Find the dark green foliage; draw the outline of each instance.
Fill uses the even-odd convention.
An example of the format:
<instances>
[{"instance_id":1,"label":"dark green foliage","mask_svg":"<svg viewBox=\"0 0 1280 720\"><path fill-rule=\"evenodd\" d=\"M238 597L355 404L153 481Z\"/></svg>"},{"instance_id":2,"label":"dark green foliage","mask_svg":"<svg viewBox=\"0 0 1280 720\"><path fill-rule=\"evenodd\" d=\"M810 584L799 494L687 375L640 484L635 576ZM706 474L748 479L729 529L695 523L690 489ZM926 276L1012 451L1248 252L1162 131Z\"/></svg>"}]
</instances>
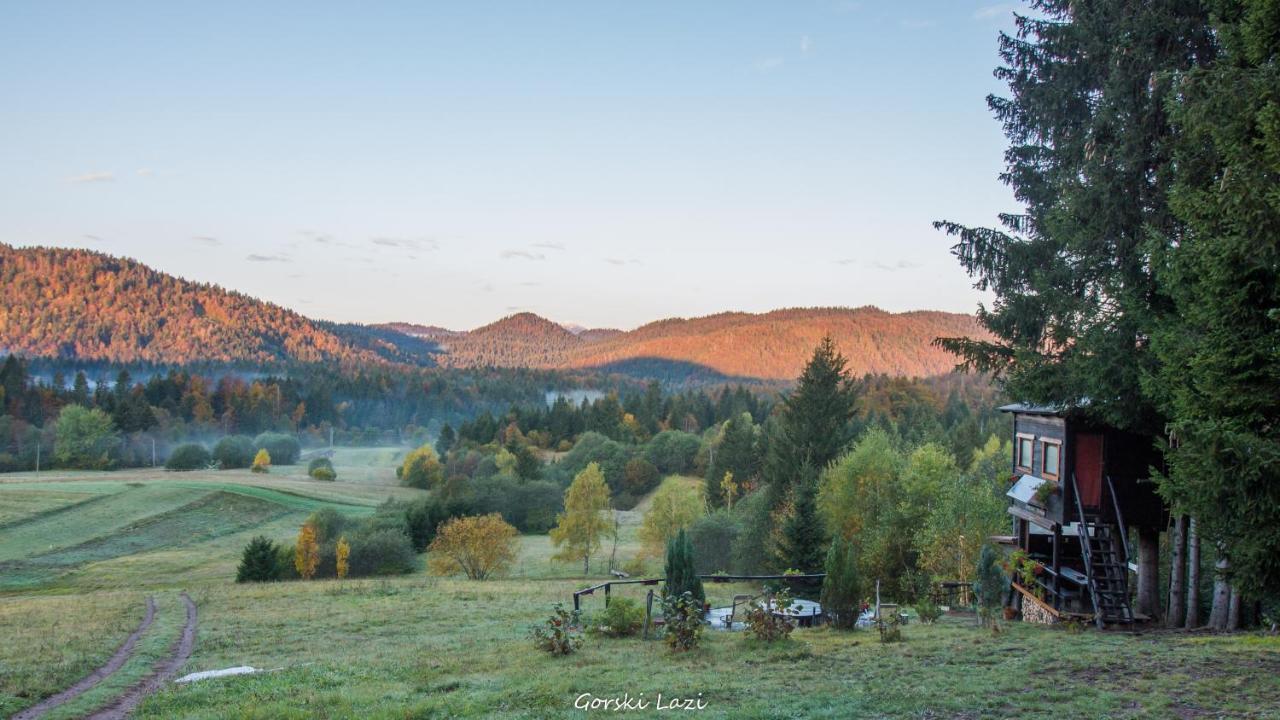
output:
<instances>
[{"instance_id":1,"label":"dark green foliage","mask_svg":"<svg viewBox=\"0 0 1280 720\"><path fill-rule=\"evenodd\" d=\"M580 438L573 448L558 462L552 466L555 478L563 487L567 487L575 476L583 470L591 462L598 463L613 494L617 496L624 488L625 467L635 452L632 447L613 440L597 432L586 432Z\"/></svg>"},{"instance_id":2,"label":"dark green foliage","mask_svg":"<svg viewBox=\"0 0 1280 720\"><path fill-rule=\"evenodd\" d=\"M984 546L980 554L976 571L974 584L974 594L980 619L988 623L994 621L1000 609L1002 596L1008 586L1006 577L1000 567L999 551L989 544Z\"/></svg>"},{"instance_id":3,"label":"dark green foliage","mask_svg":"<svg viewBox=\"0 0 1280 720\"><path fill-rule=\"evenodd\" d=\"M742 574L754 574L762 572L772 564L768 553L769 537L772 527L770 514L772 509L770 494L766 488L755 491L735 502L731 514L737 521L741 529L733 549L733 571Z\"/></svg>"},{"instance_id":4,"label":"dark green foliage","mask_svg":"<svg viewBox=\"0 0 1280 720\"><path fill-rule=\"evenodd\" d=\"M849 630L856 628L856 622L860 614L863 598L855 546L838 535L833 540L827 554L824 570L826 574L821 591L820 602L832 625L837 628Z\"/></svg>"},{"instance_id":5,"label":"dark green foliage","mask_svg":"<svg viewBox=\"0 0 1280 720\"><path fill-rule=\"evenodd\" d=\"M795 390L783 401L783 411L774 433L770 436L765 469L767 481L782 488L789 487L797 478L797 471L805 466L819 472L838 456L852 438L850 422L854 414L857 390L847 371L847 361L837 350L830 336L824 338L803 370Z\"/></svg>"},{"instance_id":6,"label":"dark green foliage","mask_svg":"<svg viewBox=\"0 0 1280 720\"><path fill-rule=\"evenodd\" d=\"M171 453L165 464L166 469L172 471L190 471L208 468L212 461L211 454L203 445L196 443L188 443L176 447Z\"/></svg>"},{"instance_id":7,"label":"dark green foliage","mask_svg":"<svg viewBox=\"0 0 1280 720\"><path fill-rule=\"evenodd\" d=\"M530 628L530 636L534 643L535 647L554 656L563 656L571 654L580 648L582 640L579 624L579 616L577 611L567 611L562 604L557 603L551 616L544 622Z\"/></svg>"},{"instance_id":8,"label":"dark green foliage","mask_svg":"<svg viewBox=\"0 0 1280 720\"><path fill-rule=\"evenodd\" d=\"M331 468L323 467L319 467L309 472L310 477L315 480L331 482L336 480L337 478L336 472Z\"/></svg>"},{"instance_id":9,"label":"dark green foliage","mask_svg":"<svg viewBox=\"0 0 1280 720\"><path fill-rule=\"evenodd\" d=\"M630 598L616 597L610 600L607 607L595 617L592 627L593 631L608 637L628 637L637 634L643 625L645 617L645 610L640 604Z\"/></svg>"},{"instance_id":10,"label":"dark green foliage","mask_svg":"<svg viewBox=\"0 0 1280 720\"><path fill-rule=\"evenodd\" d=\"M522 482L512 477L494 476L473 482L469 504L475 514L499 513L508 522L522 532L540 534L555 526L557 514L563 510L564 490L558 483L547 481Z\"/></svg>"},{"instance_id":11,"label":"dark green foliage","mask_svg":"<svg viewBox=\"0 0 1280 720\"><path fill-rule=\"evenodd\" d=\"M239 435L230 435L222 438L216 443L212 452L212 458L219 468L226 470L248 468L252 464L257 448L251 438Z\"/></svg>"},{"instance_id":12,"label":"dark green foliage","mask_svg":"<svg viewBox=\"0 0 1280 720\"><path fill-rule=\"evenodd\" d=\"M295 544L291 543L285 544L276 545L276 561L275 565L279 580L298 580L300 577L296 569L295 562L295 556L296 548Z\"/></svg>"},{"instance_id":13,"label":"dark green foliage","mask_svg":"<svg viewBox=\"0 0 1280 720\"><path fill-rule=\"evenodd\" d=\"M816 504L817 478L811 469L803 468L800 473L801 477L792 487L791 511L784 523L782 530L782 540L778 549L780 555L775 560L778 568L797 569L804 573L820 573L826 555L827 539L823 523L817 512Z\"/></svg>"},{"instance_id":14,"label":"dark green foliage","mask_svg":"<svg viewBox=\"0 0 1280 720\"><path fill-rule=\"evenodd\" d=\"M328 457L318 456L309 461L307 470L309 475L314 475L315 470L326 469L333 472L334 468L331 460Z\"/></svg>"},{"instance_id":15,"label":"dark green foliage","mask_svg":"<svg viewBox=\"0 0 1280 720\"><path fill-rule=\"evenodd\" d=\"M645 445L644 458L656 468L660 474L688 474L693 468L694 461L701 446L701 440L695 435L677 430L666 430L657 434Z\"/></svg>"},{"instance_id":16,"label":"dark green foliage","mask_svg":"<svg viewBox=\"0 0 1280 720\"><path fill-rule=\"evenodd\" d=\"M279 580L281 575L279 567L279 555L278 550L274 543L264 536L255 536L244 549L241 561L237 570L236 582L240 583L251 582L266 582Z\"/></svg>"},{"instance_id":17,"label":"dark green foliage","mask_svg":"<svg viewBox=\"0 0 1280 720\"><path fill-rule=\"evenodd\" d=\"M266 449L271 458L272 465L279 466L296 464L301 450L299 442L295 437L281 433L266 432L259 435L253 441L256 449Z\"/></svg>"},{"instance_id":18,"label":"dark green foliage","mask_svg":"<svg viewBox=\"0 0 1280 720\"><path fill-rule=\"evenodd\" d=\"M661 480L661 476L656 467L645 459L637 457L630 460L625 466L623 483L624 491L635 497L641 496L657 487Z\"/></svg>"},{"instance_id":19,"label":"dark green foliage","mask_svg":"<svg viewBox=\"0 0 1280 720\"><path fill-rule=\"evenodd\" d=\"M1248 597L1280 593L1280 364L1280 207L1275 198L1280 168L1280 15L1274 2L1235 0L1214 3L1221 54L1216 64L1180 76L1168 105L1179 140L1175 154L1178 169L1170 201L1175 215L1187 225L1177 248L1169 252L1157 276L1173 303L1151 342L1160 366L1147 388L1170 421L1162 493L1179 509L1197 518L1200 535L1220 543L1232 584Z\"/></svg>"},{"instance_id":20,"label":"dark green foliage","mask_svg":"<svg viewBox=\"0 0 1280 720\"><path fill-rule=\"evenodd\" d=\"M943 613L942 609L932 601L933 600L926 595L920 598L914 606L917 615L920 621L925 624L932 624L942 617Z\"/></svg>"},{"instance_id":21,"label":"dark green foliage","mask_svg":"<svg viewBox=\"0 0 1280 720\"><path fill-rule=\"evenodd\" d=\"M720 509L699 518L688 529L688 535L693 550L695 571L701 575L708 575L716 572L729 571L734 568L733 551L741 530L738 520L726 510Z\"/></svg>"},{"instance_id":22,"label":"dark green foliage","mask_svg":"<svg viewBox=\"0 0 1280 720\"><path fill-rule=\"evenodd\" d=\"M317 542L322 545L328 542L335 542L342 534L348 523L348 518L332 508L324 508L312 513L308 518L306 522L311 524L315 530Z\"/></svg>"},{"instance_id":23,"label":"dark green foliage","mask_svg":"<svg viewBox=\"0 0 1280 720\"><path fill-rule=\"evenodd\" d=\"M464 499L446 500L433 495L426 498L415 500L403 506L403 516L405 528L414 549L418 552L424 552L435 537L438 526L445 521L452 518L478 514L485 514Z\"/></svg>"},{"instance_id":24,"label":"dark green foliage","mask_svg":"<svg viewBox=\"0 0 1280 720\"><path fill-rule=\"evenodd\" d=\"M700 603L705 602L705 593L700 579L697 574L693 557L692 546L684 529L682 529L668 542L664 569L665 581L663 592L664 596L680 596L687 593L691 595Z\"/></svg>"},{"instance_id":25,"label":"dark green foliage","mask_svg":"<svg viewBox=\"0 0 1280 720\"><path fill-rule=\"evenodd\" d=\"M349 560L349 577L359 577L405 574L413 571L417 566L416 554L408 535L401 531L389 529L381 529L370 532L362 532L348 538L351 548Z\"/></svg>"},{"instance_id":26,"label":"dark green foliage","mask_svg":"<svg viewBox=\"0 0 1280 720\"><path fill-rule=\"evenodd\" d=\"M453 427L449 423L445 423L437 439L435 446L436 453L441 458L445 458L457 442L457 436Z\"/></svg>"},{"instance_id":27,"label":"dark green foliage","mask_svg":"<svg viewBox=\"0 0 1280 720\"><path fill-rule=\"evenodd\" d=\"M749 414L745 413L729 419L724 425L720 441L714 448L713 462L709 463L706 476L707 484L708 502L713 507L719 507L725 504L721 484L726 472L732 472L736 483L742 484L757 476L760 469L760 450L756 441L756 428Z\"/></svg>"},{"instance_id":28,"label":"dark green foliage","mask_svg":"<svg viewBox=\"0 0 1280 720\"><path fill-rule=\"evenodd\" d=\"M1179 169L1173 158L1173 134L1166 107L1178 96L1173 79L1196 64L1211 62L1216 52L1209 22L1209 3L1044 0L1035 4L1039 12L1018 20L1016 36L1001 35L1002 66L996 75L1009 84L1010 98L992 96L988 101L1009 139L1004 178L1025 208L1023 212L1001 216L1002 229L969 228L945 221L936 225L959 239L953 251L981 289L995 292L994 305L979 312L979 321L995 334L994 340L949 338L944 346L960 354L969 366L1003 374L1010 396L1021 400L1070 406L1123 429L1155 436L1164 425L1149 396L1140 391L1140 378L1154 367L1149 339L1154 318L1169 309L1154 275L1153 256L1170 246L1181 230L1168 204L1168 191Z\"/></svg>"},{"instance_id":29,"label":"dark green foliage","mask_svg":"<svg viewBox=\"0 0 1280 720\"><path fill-rule=\"evenodd\" d=\"M664 639L673 651L681 652L696 649L701 641L704 624L704 601L688 590L679 595L668 595L663 598Z\"/></svg>"}]
</instances>

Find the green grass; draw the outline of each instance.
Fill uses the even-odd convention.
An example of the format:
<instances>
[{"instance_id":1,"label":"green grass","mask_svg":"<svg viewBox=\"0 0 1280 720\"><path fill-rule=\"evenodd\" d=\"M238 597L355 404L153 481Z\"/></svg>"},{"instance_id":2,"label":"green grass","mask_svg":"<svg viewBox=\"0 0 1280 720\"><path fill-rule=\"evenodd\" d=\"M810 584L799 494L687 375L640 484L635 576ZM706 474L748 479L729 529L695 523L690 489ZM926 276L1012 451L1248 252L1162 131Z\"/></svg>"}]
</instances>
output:
<instances>
[{"instance_id":1,"label":"green grass","mask_svg":"<svg viewBox=\"0 0 1280 720\"><path fill-rule=\"evenodd\" d=\"M546 536L523 536L512 576L483 583L416 573L399 578L236 585L233 580L241 548L255 533L290 541L307 514L322 505L361 515L386 498L412 496L394 485L395 450L337 452L340 483L318 483L305 478L305 465L257 477L246 473L75 473L0 480L0 507L12 495L20 505L0 531L0 713L6 715L71 684L109 656L140 619L146 594L156 595L160 612L135 657L114 679L50 716L62 719L87 713L142 676L166 652L184 622L178 590L188 589L200 608L196 652L182 673L249 664L272 672L171 686L143 703L136 718L544 717L586 716L572 708L578 694L699 697L708 705L697 718L852 717L1280 717L1280 639L1255 635L1082 633L1012 623L999 635L974 627L970 618L949 617L936 626L908 625L903 643L883 646L870 631L798 630L789 642L764 647L736 633L707 632L704 648L674 656L659 642L589 638L579 654L556 659L536 651L526 637L529 625L547 616L554 602L569 603L572 591L605 578L606 558L598 558L585 578L579 563L553 561L554 549ZM624 514L618 553L623 562L636 554L641 510ZM719 605L754 586L707 584L709 599ZM631 585L617 594L642 600L647 588ZM587 597L583 607L596 612L604 598ZM16 573L31 583L18 588L10 577Z\"/></svg>"}]
</instances>

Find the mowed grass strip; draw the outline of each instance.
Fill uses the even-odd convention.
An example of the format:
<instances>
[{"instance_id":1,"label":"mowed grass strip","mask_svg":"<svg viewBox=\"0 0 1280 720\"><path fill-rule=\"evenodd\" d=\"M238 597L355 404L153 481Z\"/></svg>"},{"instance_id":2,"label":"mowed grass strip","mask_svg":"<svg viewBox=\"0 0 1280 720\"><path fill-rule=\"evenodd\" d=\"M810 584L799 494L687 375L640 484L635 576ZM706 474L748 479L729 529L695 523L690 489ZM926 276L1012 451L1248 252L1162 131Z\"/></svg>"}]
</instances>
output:
<instances>
[{"instance_id":1,"label":"mowed grass strip","mask_svg":"<svg viewBox=\"0 0 1280 720\"><path fill-rule=\"evenodd\" d=\"M40 585L85 564L131 555L160 548L197 544L216 537L259 525L288 512L290 508L271 501L244 494L218 491L206 494L187 504L149 517L78 545L63 548L22 559L0 563L0 591Z\"/></svg>"},{"instance_id":2,"label":"mowed grass strip","mask_svg":"<svg viewBox=\"0 0 1280 720\"><path fill-rule=\"evenodd\" d=\"M0 716L7 717L73 684L106 661L140 622L145 611L145 594L130 590L112 590L83 595L0 597L0 685Z\"/></svg>"},{"instance_id":3,"label":"mowed grass strip","mask_svg":"<svg viewBox=\"0 0 1280 720\"><path fill-rule=\"evenodd\" d=\"M48 489L0 489L0 530L69 510L81 505L105 498L106 494L46 490Z\"/></svg>"},{"instance_id":4,"label":"mowed grass strip","mask_svg":"<svg viewBox=\"0 0 1280 720\"><path fill-rule=\"evenodd\" d=\"M156 514L170 511L188 504L208 494L209 490L158 484L149 484L126 488L99 501L84 506L73 512L55 513L0 530L0 562L22 559L61 548L73 547L97 538L117 532ZM0 487L0 503L11 489Z\"/></svg>"}]
</instances>

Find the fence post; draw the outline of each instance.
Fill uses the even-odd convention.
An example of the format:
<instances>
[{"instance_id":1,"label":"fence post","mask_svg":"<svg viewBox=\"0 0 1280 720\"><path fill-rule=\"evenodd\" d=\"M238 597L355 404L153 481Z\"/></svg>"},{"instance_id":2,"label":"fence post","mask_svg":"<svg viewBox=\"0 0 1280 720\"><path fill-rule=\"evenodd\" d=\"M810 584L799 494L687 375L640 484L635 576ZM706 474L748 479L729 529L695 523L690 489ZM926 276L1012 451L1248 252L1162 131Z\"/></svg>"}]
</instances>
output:
<instances>
[{"instance_id":1,"label":"fence post","mask_svg":"<svg viewBox=\"0 0 1280 720\"><path fill-rule=\"evenodd\" d=\"M649 640L649 632L651 623L652 607L654 594L652 589L649 589L647 594L646 603L646 612L643 635L644 640Z\"/></svg>"}]
</instances>

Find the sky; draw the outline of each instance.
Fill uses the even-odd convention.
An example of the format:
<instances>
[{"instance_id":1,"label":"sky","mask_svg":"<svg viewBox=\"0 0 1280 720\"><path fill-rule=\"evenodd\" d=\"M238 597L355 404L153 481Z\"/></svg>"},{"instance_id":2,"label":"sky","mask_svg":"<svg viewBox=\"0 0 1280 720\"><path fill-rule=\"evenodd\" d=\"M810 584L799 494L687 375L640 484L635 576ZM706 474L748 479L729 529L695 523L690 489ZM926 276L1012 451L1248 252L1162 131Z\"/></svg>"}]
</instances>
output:
<instances>
[{"instance_id":1,"label":"sky","mask_svg":"<svg viewBox=\"0 0 1280 720\"><path fill-rule=\"evenodd\" d=\"M983 298L949 252L952 241L930 225L940 219L987 225L1017 204L999 179L1005 140L984 99L1005 89L994 78L998 31L1010 29L1015 5L951 0L626 1L284 2L12 2L0 8L0 243L87 248L134 258L167 273L235 289L321 319L362 322L407 321L467 330L521 310L584 326L629 328L659 318L806 306L878 306L893 312L926 308L971 313Z\"/></svg>"}]
</instances>

